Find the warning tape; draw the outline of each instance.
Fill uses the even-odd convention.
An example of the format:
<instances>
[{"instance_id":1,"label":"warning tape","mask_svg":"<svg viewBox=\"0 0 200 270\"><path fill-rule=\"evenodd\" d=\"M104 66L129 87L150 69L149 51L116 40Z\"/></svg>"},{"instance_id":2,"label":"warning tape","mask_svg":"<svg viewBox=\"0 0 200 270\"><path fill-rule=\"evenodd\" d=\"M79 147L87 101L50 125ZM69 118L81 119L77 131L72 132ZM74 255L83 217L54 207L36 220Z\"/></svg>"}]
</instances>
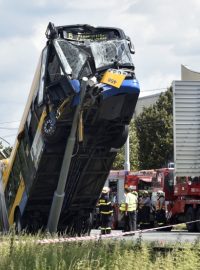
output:
<instances>
[{"instance_id":1,"label":"warning tape","mask_svg":"<svg viewBox=\"0 0 200 270\"><path fill-rule=\"evenodd\" d=\"M130 236L136 234L134 233L138 233L141 234L145 232L154 231L162 229L170 228L174 227L178 225L189 224L193 223L200 222L200 220L194 220L196 221L191 221L177 224L169 225L153 228L146 229L133 231L125 232L114 233L110 234L100 235L87 236L73 237L63 237L46 239L38 240L37 241L38 244L51 244L68 242L72 242L89 241L93 240L97 241L102 239L106 239L110 238L127 236L130 235Z\"/></svg>"}]
</instances>

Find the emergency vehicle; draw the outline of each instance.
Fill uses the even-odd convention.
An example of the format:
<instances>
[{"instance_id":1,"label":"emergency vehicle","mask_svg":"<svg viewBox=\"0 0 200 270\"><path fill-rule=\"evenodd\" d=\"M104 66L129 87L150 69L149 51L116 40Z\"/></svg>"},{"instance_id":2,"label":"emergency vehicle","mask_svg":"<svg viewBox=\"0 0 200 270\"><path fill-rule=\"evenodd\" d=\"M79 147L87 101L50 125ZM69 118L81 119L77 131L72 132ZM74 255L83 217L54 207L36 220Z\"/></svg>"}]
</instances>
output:
<instances>
[{"instance_id":1,"label":"emergency vehicle","mask_svg":"<svg viewBox=\"0 0 200 270\"><path fill-rule=\"evenodd\" d=\"M168 212L168 221L171 225L172 224L179 222L184 222L191 221L200 220L200 177L177 177L176 180L176 184L174 185L173 200L169 200L169 203L167 208ZM199 221L195 223L186 224L187 226L188 231L193 232L200 232L200 221Z\"/></svg>"}]
</instances>

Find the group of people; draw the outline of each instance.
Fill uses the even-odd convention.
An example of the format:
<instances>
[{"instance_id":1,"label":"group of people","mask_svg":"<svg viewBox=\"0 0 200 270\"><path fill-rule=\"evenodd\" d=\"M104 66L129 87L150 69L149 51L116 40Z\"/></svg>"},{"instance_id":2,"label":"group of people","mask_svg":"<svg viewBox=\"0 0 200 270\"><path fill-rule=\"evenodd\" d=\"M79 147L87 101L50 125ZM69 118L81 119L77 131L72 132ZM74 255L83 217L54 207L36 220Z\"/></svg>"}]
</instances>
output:
<instances>
[{"instance_id":1,"label":"group of people","mask_svg":"<svg viewBox=\"0 0 200 270\"><path fill-rule=\"evenodd\" d=\"M164 192L160 191L157 192L157 198L153 201L150 193L146 190L139 194L135 191L133 186L125 187L124 194L124 198L120 205L119 209L122 216L124 223L123 221L124 226L123 231L127 232L128 231L137 231L137 226L146 223L150 223L150 215L153 213L154 218L158 223L163 221L165 218L165 201ZM112 203L109 197L109 193L110 189L108 187L104 187L98 204L99 208L99 212L101 216L101 234L108 234L111 232L112 224L112 220L113 210Z\"/></svg>"},{"instance_id":2,"label":"group of people","mask_svg":"<svg viewBox=\"0 0 200 270\"><path fill-rule=\"evenodd\" d=\"M151 224L152 222L152 225L156 223L163 223L165 220L165 197L164 192L160 190L161 191L157 191L156 198L152 198L151 193L150 193L147 191L143 191L143 192L139 194L138 201L138 225L139 223L142 228L141 224Z\"/></svg>"}]
</instances>

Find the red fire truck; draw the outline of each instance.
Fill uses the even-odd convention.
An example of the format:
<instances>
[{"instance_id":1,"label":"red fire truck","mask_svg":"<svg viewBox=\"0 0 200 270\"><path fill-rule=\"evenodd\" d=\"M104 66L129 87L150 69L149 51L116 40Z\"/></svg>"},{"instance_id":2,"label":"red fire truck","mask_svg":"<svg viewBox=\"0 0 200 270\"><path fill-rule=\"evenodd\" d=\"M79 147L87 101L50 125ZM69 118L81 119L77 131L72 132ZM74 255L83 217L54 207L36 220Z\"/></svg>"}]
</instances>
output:
<instances>
[{"instance_id":1,"label":"red fire truck","mask_svg":"<svg viewBox=\"0 0 200 270\"><path fill-rule=\"evenodd\" d=\"M167 212L168 210L168 223L172 224L173 223L200 220L200 177L177 177L176 179L176 183L173 187L173 191L171 197L168 201ZM198 231L196 232L200 232L200 221L195 223L186 224L187 226L188 231L193 232Z\"/></svg>"}]
</instances>

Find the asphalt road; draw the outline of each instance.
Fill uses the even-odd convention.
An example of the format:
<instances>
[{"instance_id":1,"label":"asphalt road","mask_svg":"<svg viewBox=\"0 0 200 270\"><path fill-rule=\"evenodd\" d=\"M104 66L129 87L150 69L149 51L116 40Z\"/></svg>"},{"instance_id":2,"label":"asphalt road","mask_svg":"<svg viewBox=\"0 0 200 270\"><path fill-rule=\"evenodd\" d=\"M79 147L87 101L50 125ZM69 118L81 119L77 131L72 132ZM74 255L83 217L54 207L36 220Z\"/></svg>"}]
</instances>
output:
<instances>
[{"instance_id":1,"label":"asphalt road","mask_svg":"<svg viewBox=\"0 0 200 270\"><path fill-rule=\"evenodd\" d=\"M164 232L160 232L154 231L152 232L145 232L141 234L142 239L142 240L146 241L150 241L154 242L157 241L161 243L176 242L191 242L200 241L200 233L190 233L187 231L178 231ZM134 234L136 235L126 236L114 236L113 239L126 240L136 240L139 236L140 234L138 233ZM91 233L91 235L96 235L100 234L100 230L92 230ZM113 235L116 234L122 233L122 231L117 230L113 230L112 233Z\"/></svg>"}]
</instances>

